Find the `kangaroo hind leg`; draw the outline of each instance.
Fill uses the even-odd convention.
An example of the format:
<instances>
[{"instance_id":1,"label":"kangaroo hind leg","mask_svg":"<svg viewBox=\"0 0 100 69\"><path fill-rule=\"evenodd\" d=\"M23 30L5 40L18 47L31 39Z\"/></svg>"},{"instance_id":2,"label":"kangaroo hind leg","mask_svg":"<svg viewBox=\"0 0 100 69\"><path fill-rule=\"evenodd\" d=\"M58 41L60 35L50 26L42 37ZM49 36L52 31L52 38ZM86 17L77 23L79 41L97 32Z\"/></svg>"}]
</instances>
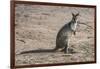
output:
<instances>
[{"instance_id":1,"label":"kangaroo hind leg","mask_svg":"<svg viewBox=\"0 0 100 69\"><path fill-rule=\"evenodd\" d=\"M65 44L64 53L68 53L68 42Z\"/></svg>"}]
</instances>

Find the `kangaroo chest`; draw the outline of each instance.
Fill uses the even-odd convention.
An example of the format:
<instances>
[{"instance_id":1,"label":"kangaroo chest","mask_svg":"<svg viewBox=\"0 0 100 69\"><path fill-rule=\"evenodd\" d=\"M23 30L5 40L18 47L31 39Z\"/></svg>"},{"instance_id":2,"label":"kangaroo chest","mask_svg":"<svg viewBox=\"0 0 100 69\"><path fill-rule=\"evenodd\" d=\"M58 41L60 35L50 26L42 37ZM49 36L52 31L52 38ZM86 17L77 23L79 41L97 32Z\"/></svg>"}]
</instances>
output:
<instances>
[{"instance_id":1,"label":"kangaroo chest","mask_svg":"<svg viewBox=\"0 0 100 69\"><path fill-rule=\"evenodd\" d=\"M76 22L71 24L71 28L74 32L76 30L77 24L77 20Z\"/></svg>"}]
</instances>

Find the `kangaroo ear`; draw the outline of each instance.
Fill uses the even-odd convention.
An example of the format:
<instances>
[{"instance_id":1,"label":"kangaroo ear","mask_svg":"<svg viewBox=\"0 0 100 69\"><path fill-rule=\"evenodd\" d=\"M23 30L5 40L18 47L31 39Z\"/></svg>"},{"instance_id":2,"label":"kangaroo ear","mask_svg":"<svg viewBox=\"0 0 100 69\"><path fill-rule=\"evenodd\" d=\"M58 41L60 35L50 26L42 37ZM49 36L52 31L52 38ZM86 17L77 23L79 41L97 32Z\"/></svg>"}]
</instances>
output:
<instances>
[{"instance_id":1,"label":"kangaroo ear","mask_svg":"<svg viewBox=\"0 0 100 69\"><path fill-rule=\"evenodd\" d=\"M79 13L77 13L76 16L79 16Z\"/></svg>"},{"instance_id":2,"label":"kangaroo ear","mask_svg":"<svg viewBox=\"0 0 100 69\"><path fill-rule=\"evenodd\" d=\"M72 16L74 16L74 13L72 13Z\"/></svg>"}]
</instances>

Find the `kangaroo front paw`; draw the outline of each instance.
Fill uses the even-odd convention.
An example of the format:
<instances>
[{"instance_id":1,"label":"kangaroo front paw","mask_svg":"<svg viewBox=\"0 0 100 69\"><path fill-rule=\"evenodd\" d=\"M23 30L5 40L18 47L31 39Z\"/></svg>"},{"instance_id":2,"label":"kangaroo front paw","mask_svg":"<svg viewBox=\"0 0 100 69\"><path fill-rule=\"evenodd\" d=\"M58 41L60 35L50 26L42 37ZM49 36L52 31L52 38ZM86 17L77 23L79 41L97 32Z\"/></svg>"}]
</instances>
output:
<instances>
[{"instance_id":1,"label":"kangaroo front paw","mask_svg":"<svg viewBox=\"0 0 100 69\"><path fill-rule=\"evenodd\" d=\"M73 34L76 35L76 31L74 31Z\"/></svg>"}]
</instances>

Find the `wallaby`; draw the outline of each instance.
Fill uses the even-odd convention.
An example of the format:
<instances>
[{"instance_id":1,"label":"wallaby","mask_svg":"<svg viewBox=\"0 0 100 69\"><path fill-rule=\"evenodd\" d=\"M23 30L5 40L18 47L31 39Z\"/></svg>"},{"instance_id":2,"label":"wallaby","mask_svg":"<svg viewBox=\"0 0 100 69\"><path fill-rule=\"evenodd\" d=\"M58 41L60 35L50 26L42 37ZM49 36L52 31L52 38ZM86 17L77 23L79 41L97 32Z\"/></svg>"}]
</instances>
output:
<instances>
[{"instance_id":1,"label":"wallaby","mask_svg":"<svg viewBox=\"0 0 100 69\"><path fill-rule=\"evenodd\" d=\"M60 50L65 52L63 53L68 53L69 41L69 40L73 33L75 36L76 32L77 22L77 18L79 15L79 13L75 14L72 13L72 20L68 23L63 26L59 31L56 38L56 46L54 50L57 51L58 49L62 49Z\"/></svg>"},{"instance_id":2,"label":"wallaby","mask_svg":"<svg viewBox=\"0 0 100 69\"><path fill-rule=\"evenodd\" d=\"M63 53L68 53L68 45L69 47L68 43L69 45L69 40L73 33L75 36L76 32L77 22L77 18L79 14L80 13L74 14L72 12L72 20L68 23L63 26L58 33L56 39L56 47L53 49L40 50L36 50L32 51L34 50L30 51L25 51L20 53L20 54L29 53L34 52L32 53L45 52L53 52L59 50L57 49L62 49L60 50L65 52Z\"/></svg>"}]
</instances>

